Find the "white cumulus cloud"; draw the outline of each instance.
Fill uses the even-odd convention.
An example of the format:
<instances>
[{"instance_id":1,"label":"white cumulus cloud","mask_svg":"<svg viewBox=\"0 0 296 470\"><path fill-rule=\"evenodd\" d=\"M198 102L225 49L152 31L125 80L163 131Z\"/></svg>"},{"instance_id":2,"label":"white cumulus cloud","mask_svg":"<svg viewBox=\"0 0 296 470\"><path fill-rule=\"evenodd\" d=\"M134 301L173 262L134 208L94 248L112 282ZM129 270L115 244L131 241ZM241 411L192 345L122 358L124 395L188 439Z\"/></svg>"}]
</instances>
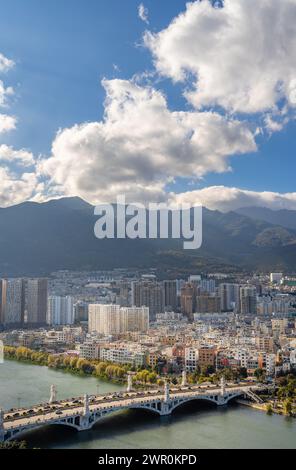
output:
<instances>
[{"instance_id":1,"label":"white cumulus cloud","mask_svg":"<svg viewBox=\"0 0 296 470\"><path fill-rule=\"evenodd\" d=\"M27 150L23 149L17 150L10 146L8 146L4 144L3 144L1 145L0 146L0 162L5 163L14 163L19 164L23 166L31 166L35 164L35 160L33 154Z\"/></svg>"},{"instance_id":2,"label":"white cumulus cloud","mask_svg":"<svg viewBox=\"0 0 296 470\"><path fill-rule=\"evenodd\" d=\"M201 204L211 210L217 210L225 212L245 207L264 207L275 210L285 209L296 210L296 192L288 193L269 192L267 191L259 192L241 189L233 187L217 186L208 187L198 190L185 192L180 194L170 194L170 198L171 202L176 204L187 203L194 205Z\"/></svg>"},{"instance_id":3,"label":"white cumulus cloud","mask_svg":"<svg viewBox=\"0 0 296 470\"><path fill-rule=\"evenodd\" d=\"M0 189L0 207L6 207L23 202L32 198L36 193L40 187L37 176L34 172L26 172L19 174L15 174L6 167L0 167L0 178L1 182Z\"/></svg>"},{"instance_id":4,"label":"white cumulus cloud","mask_svg":"<svg viewBox=\"0 0 296 470\"><path fill-rule=\"evenodd\" d=\"M79 195L90 202L113 201L117 194L124 193L128 199L139 201L147 201L166 198L165 185L176 177L201 177L209 171L220 172L229 170L228 156L257 150L253 134L245 123L227 118L212 112L173 112L169 110L165 96L153 88L140 86L131 81L123 80L104 80L103 85L106 91L105 113L104 120L99 122L85 123L59 131L52 145L52 157L39 163L39 172L48 177L52 185L63 189L66 195Z\"/></svg>"},{"instance_id":5,"label":"white cumulus cloud","mask_svg":"<svg viewBox=\"0 0 296 470\"><path fill-rule=\"evenodd\" d=\"M186 4L186 10L173 20L167 28L157 33L146 32L144 38L146 46L152 51L156 68L161 74L174 80L186 83L185 95L190 103L198 109L205 107L218 105L231 112L253 113L264 112L276 109L281 100L285 99L291 107L296 105L295 95L296 85L295 79L296 49L296 0L282 0L277 2L272 0L224 0L224 8L214 8L209 1L196 1ZM189 90L188 79L191 85Z\"/></svg>"}]
</instances>

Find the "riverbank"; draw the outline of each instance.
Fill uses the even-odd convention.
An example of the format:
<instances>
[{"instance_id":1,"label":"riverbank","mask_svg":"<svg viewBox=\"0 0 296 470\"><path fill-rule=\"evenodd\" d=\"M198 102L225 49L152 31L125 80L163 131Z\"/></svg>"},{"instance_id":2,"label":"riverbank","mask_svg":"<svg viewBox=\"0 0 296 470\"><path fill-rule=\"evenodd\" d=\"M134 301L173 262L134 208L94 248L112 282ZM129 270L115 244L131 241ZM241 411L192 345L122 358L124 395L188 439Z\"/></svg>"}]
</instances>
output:
<instances>
[{"instance_id":1,"label":"riverbank","mask_svg":"<svg viewBox=\"0 0 296 470\"><path fill-rule=\"evenodd\" d=\"M128 374L132 365L123 365L106 362L98 360L89 360L80 358L75 355L69 356L62 354L52 354L45 352L36 351L25 347L4 346L4 356L6 360L12 360L33 365L42 366L83 377L92 376L109 383L120 384L126 384ZM133 378L134 386L137 388L155 386L156 384L163 385L163 379L159 378L154 371L139 368L134 373Z\"/></svg>"},{"instance_id":2,"label":"riverbank","mask_svg":"<svg viewBox=\"0 0 296 470\"><path fill-rule=\"evenodd\" d=\"M244 406L252 408L256 410L262 411L266 413L267 414L276 414L288 417L291 417L296 418L296 413L289 414L289 415L285 414L283 410L278 408L273 407L270 402L258 403L254 403L246 400L240 399L236 399L237 403ZM268 411L268 406L269 404L271 408Z\"/></svg>"},{"instance_id":3,"label":"riverbank","mask_svg":"<svg viewBox=\"0 0 296 470\"><path fill-rule=\"evenodd\" d=\"M21 363L37 366L47 367L51 369L82 377L87 377L91 376L108 383L119 384L125 384L126 380L127 368L103 362L95 361L90 361L76 357L71 357L60 355L54 355L44 352L39 352L23 347L16 348L11 346L4 346L4 356L5 360L14 361Z\"/></svg>"}]
</instances>

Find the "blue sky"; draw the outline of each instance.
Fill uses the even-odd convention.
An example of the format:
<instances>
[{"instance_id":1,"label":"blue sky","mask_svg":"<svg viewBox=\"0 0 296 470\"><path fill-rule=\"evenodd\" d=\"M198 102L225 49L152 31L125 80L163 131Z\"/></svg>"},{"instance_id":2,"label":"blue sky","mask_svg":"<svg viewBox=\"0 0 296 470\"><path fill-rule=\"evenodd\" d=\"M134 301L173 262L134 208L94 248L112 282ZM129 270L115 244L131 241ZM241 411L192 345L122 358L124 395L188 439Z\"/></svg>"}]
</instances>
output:
<instances>
[{"instance_id":1,"label":"blue sky","mask_svg":"<svg viewBox=\"0 0 296 470\"><path fill-rule=\"evenodd\" d=\"M1 0L0 31L1 52L16 62L16 67L9 74L8 81L18 92L11 110L19 117L18 131L5 140L16 145L29 147L36 153L48 153L55 134L59 128L70 126L78 122L91 121L102 118L105 93L99 82L104 78L130 78L136 73L152 68L151 54L143 47L137 47L141 42L143 33L147 25L138 18L139 0L85 0L50 0L45 1L33 0ZM149 9L152 29L158 30L166 26L175 15L184 8L186 2L181 0L171 0L167 2L149 1L145 3ZM168 80L165 88L169 94L172 108L178 107L180 96L175 96L173 88ZM120 67L116 71L114 66Z\"/></svg>"},{"instance_id":2,"label":"blue sky","mask_svg":"<svg viewBox=\"0 0 296 470\"><path fill-rule=\"evenodd\" d=\"M116 79L131 80L134 75L148 71L155 73L152 50L143 46L143 35L146 29L156 34L169 26L173 19L186 10L186 0L159 1L145 0L144 4L149 13L149 25L141 20L138 14L139 0L43 0L0 0L0 53L14 61L15 66L1 77L6 86L14 87L14 96L9 98L9 110L4 112L16 116L18 121L16 130L2 135L0 143L19 149L26 148L36 156L42 154L46 159L51 153L51 147L58 130L68 128L80 123L102 121L106 94L101 84L102 79L112 80ZM268 191L279 193L295 192L295 119L290 119L279 132L270 133L265 130L256 137L257 151L246 151L239 155L231 153L228 162L232 167L231 171L214 172L211 167L196 180L176 173L174 182L166 182L166 189L177 193L215 186L233 187L257 192ZM149 83L167 97L167 104L170 111L192 111L194 107L183 95L185 87L184 83L175 81L173 76L158 73ZM265 113L243 113L242 121L248 121L250 128L261 125ZM220 107L212 105L206 109L216 112ZM227 114L229 110L224 109L221 115Z\"/></svg>"}]
</instances>

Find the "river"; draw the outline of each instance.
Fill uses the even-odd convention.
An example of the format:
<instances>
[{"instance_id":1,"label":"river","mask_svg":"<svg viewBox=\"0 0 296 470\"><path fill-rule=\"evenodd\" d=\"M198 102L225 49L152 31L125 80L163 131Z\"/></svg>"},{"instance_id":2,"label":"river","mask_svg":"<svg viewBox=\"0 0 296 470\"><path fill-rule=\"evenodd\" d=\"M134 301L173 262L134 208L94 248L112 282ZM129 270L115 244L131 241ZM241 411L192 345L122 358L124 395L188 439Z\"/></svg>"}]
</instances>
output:
<instances>
[{"instance_id":1,"label":"river","mask_svg":"<svg viewBox=\"0 0 296 470\"><path fill-rule=\"evenodd\" d=\"M162 418L144 411L126 411L118 413L105 419L90 431L80 433L65 427L49 427L25 434L29 447L52 448L126 449L132 448L143 449L174 449L251 448L296 448L296 420L278 415L269 416L263 412L236 405L221 409L196 402L177 409L172 416ZM58 398L67 398L87 394L103 393L108 391L119 390L120 386L100 381L91 377L81 377L42 367L24 364L11 361L0 364L0 406L6 410L19 405L28 406L48 400L50 385L55 384L58 391Z\"/></svg>"}]
</instances>

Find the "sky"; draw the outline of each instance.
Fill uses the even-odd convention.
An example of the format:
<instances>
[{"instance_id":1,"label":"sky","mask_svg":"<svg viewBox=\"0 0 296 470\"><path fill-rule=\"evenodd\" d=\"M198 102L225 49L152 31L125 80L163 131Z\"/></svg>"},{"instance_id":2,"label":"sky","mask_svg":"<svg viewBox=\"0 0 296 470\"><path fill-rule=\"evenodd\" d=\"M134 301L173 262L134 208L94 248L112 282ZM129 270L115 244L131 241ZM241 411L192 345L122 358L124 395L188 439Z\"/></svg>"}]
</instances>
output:
<instances>
[{"instance_id":1,"label":"sky","mask_svg":"<svg viewBox=\"0 0 296 470\"><path fill-rule=\"evenodd\" d=\"M295 169L296 51L296 0L261 0L187 1L125 0L0 0L0 206L5 207L28 200L43 201L60 196L79 196L92 203L114 202L117 195L124 194L129 201L146 203L157 201L201 203L212 209L227 211L246 206L296 209Z\"/></svg>"}]
</instances>

